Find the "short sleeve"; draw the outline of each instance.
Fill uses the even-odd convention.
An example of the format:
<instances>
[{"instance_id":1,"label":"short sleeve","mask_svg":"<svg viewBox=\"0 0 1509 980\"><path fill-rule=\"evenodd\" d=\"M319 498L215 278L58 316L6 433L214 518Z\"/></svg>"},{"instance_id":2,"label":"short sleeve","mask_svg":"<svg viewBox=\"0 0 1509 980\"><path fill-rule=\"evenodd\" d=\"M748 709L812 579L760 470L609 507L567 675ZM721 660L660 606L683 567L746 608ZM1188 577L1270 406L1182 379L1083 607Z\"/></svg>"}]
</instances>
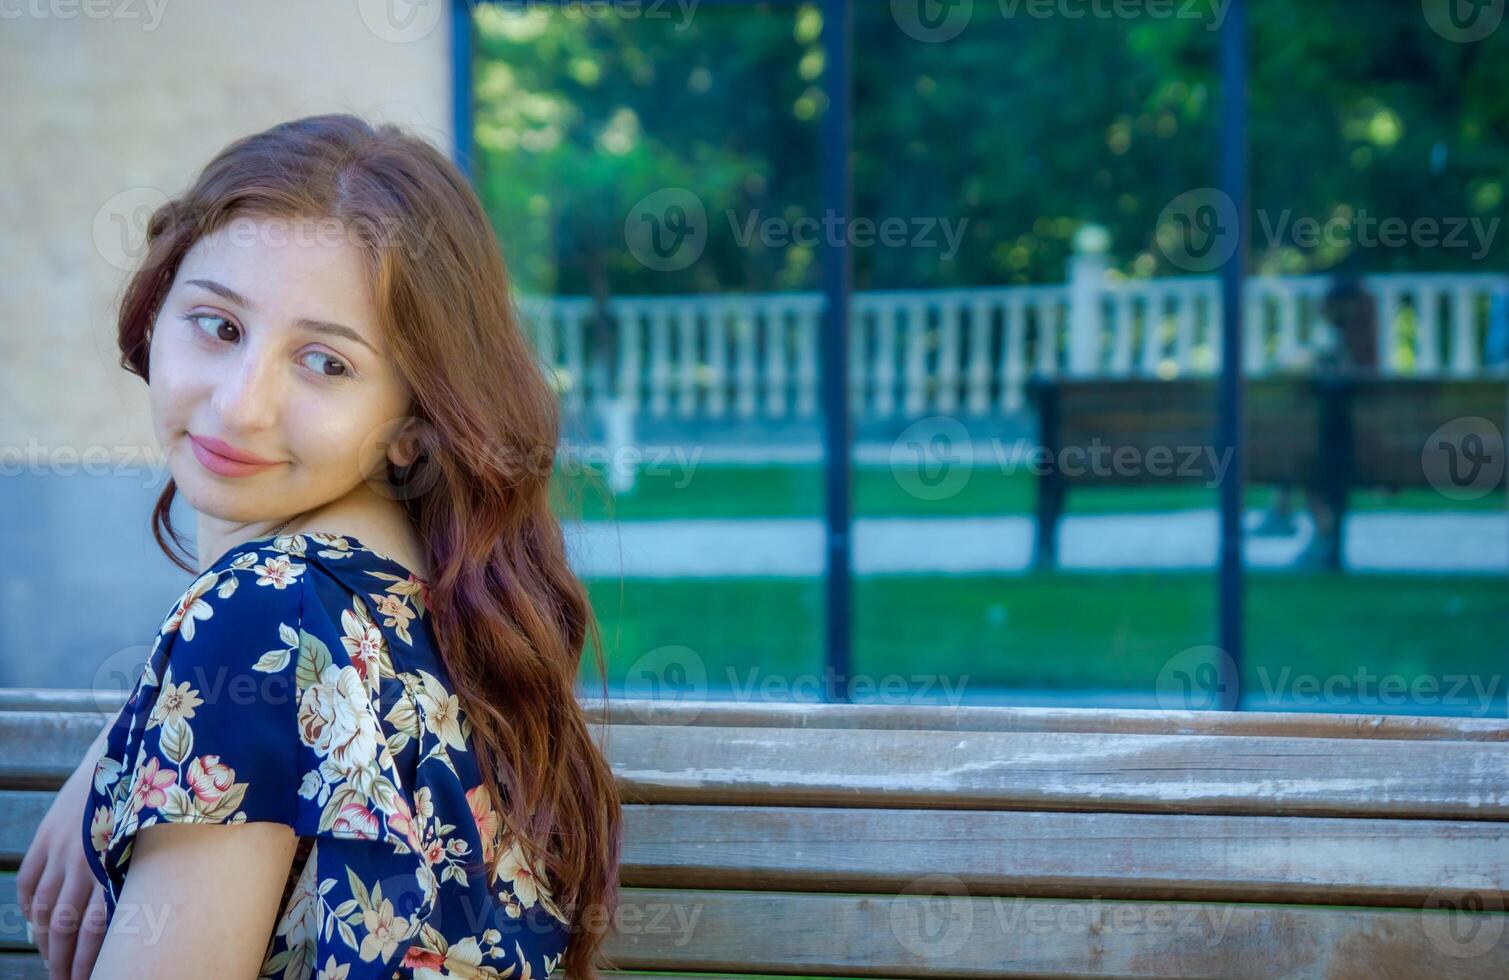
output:
<instances>
[{"instance_id":1,"label":"short sleeve","mask_svg":"<svg viewBox=\"0 0 1509 980\"><path fill-rule=\"evenodd\" d=\"M391 975L435 903L435 881L417 841L402 780L377 723L376 689L323 615L310 615L309 567L285 555L245 551L196 579L163 623L157 649L141 679L120 768L122 786L111 788L111 830L102 863L118 897L138 830L159 823L231 824L258 821L281 822L314 842L303 877L315 876L313 903L302 903L297 883L282 908L262 976L308 976L332 959L345 979Z\"/></svg>"}]
</instances>

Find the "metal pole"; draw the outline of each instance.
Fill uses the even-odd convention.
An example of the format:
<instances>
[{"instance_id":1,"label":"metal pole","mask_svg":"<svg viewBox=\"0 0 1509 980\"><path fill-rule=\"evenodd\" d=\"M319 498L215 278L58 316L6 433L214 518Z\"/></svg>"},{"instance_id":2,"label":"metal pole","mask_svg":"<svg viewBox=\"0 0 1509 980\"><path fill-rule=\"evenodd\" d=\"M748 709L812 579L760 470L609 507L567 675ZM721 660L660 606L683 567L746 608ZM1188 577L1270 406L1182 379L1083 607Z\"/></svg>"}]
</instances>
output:
<instances>
[{"instance_id":1,"label":"metal pole","mask_svg":"<svg viewBox=\"0 0 1509 980\"><path fill-rule=\"evenodd\" d=\"M850 469L852 433L849 411L848 358L848 304L852 280L851 258L845 233L824 242L822 249L822 286L825 299L820 357L826 504L825 594L825 700L848 701L852 658ZM825 215L833 214L834 226L846 230L851 206L851 177L850 164L852 14L851 0L823 0L823 43L826 59L822 82L828 101L821 125L822 204Z\"/></svg>"},{"instance_id":2,"label":"metal pole","mask_svg":"<svg viewBox=\"0 0 1509 980\"><path fill-rule=\"evenodd\" d=\"M1242 520L1244 503L1243 372L1243 285L1248 251L1247 34L1247 9L1245 0L1231 0L1221 34L1222 119L1220 157L1220 189L1232 202L1236 218L1236 247L1220 271L1223 306L1222 337L1222 368L1219 386L1218 439L1222 453L1230 452L1231 465L1227 467L1220 498L1219 645L1231 659L1221 658L1220 701L1224 710L1238 710L1243 657L1244 582Z\"/></svg>"},{"instance_id":3,"label":"metal pole","mask_svg":"<svg viewBox=\"0 0 1509 980\"><path fill-rule=\"evenodd\" d=\"M470 179L474 178L473 161L473 93L472 8L469 0L451 0L451 31L454 161L462 172Z\"/></svg>"}]
</instances>

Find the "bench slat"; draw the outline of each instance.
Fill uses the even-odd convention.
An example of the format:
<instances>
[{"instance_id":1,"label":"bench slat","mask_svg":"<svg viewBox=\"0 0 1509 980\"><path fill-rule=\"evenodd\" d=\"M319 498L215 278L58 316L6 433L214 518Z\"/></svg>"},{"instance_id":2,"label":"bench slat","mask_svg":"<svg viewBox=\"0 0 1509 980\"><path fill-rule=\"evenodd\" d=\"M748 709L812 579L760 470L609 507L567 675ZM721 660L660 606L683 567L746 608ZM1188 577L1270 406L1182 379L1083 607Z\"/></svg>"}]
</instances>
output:
<instances>
[{"instance_id":1,"label":"bench slat","mask_svg":"<svg viewBox=\"0 0 1509 980\"><path fill-rule=\"evenodd\" d=\"M76 769L87 748L113 715L68 711L0 711L0 787L11 789L19 788L56 789Z\"/></svg>"},{"instance_id":2,"label":"bench slat","mask_svg":"<svg viewBox=\"0 0 1509 980\"><path fill-rule=\"evenodd\" d=\"M1509 942L1504 941L1506 914L1215 903L1174 903L966 897L935 893L890 897L637 889L624 889L620 925L604 948L618 969L824 974L873 977L1272 977L1276 976L1500 978L1509 974Z\"/></svg>"},{"instance_id":3,"label":"bench slat","mask_svg":"<svg viewBox=\"0 0 1509 980\"><path fill-rule=\"evenodd\" d=\"M0 980L49 980L49 974L38 953L0 953ZM627 973L603 971L600 975L611 980L727 980L726 975L712 976L708 975ZM558 971L549 975L551 980L563 980L564 974Z\"/></svg>"},{"instance_id":4,"label":"bench slat","mask_svg":"<svg viewBox=\"0 0 1509 980\"><path fill-rule=\"evenodd\" d=\"M1509 895L1509 824L1488 822L1008 811L947 811L658 805L626 806L622 882L632 886L898 893L914 880L946 868L971 894L1178 900L1229 900L1418 907L1471 897L1485 887Z\"/></svg>"},{"instance_id":5,"label":"bench slat","mask_svg":"<svg viewBox=\"0 0 1509 980\"><path fill-rule=\"evenodd\" d=\"M1244 712L1138 709L1031 707L968 705L812 703L808 702L688 701L615 698L603 709L601 698L581 701L595 725L605 717L614 726L686 726L888 729L895 730L1058 732L1121 734L1251 735L1294 737L1471 741L1509 741L1509 720L1497 718L1254 711Z\"/></svg>"},{"instance_id":6,"label":"bench slat","mask_svg":"<svg viewBox=\"0 0 1509 980\"><path fill-rule=\"evenodd\" d=\"M972 894L1333 903L1422 907L1428 898L1457 897L1473 878L1509 895L1509 825L1492 822L1017 811L946 811L661 805L626 805L622 882L636 886L893 892L939 868L951 868ZM0 791L0 867L16 869L55 794L42 791Z\"/></svg>"},{"instance_id":7,"label":"bench slat","mask_svg":"<svg viewBox=\"0 0 1509 980\"><path fill-rule=\"evenodd\" d=\"M1063 733L888 731L832 729L816 740L806 731L770 728L723 728L716 739L689 737L685 727L630 726L613 729L604 746L626 802L911 807L959 809L1066 809L1288 815L1509 819L1509 782L1504 778L1502 746L1494 743L1375 740L1343 743L1333 739L1230 737L1214 752L1208 737Z\"/></svg>"},{"instance_id":8,"label":"bench slat","mask_svg":"<svg viewBox=\"0 0 1509 980\"><path fill-rule=\"evenodd\" d=\"M0 868L11 869L18 868L40 824L56 795L56 791L36 790L0 790ZM82 837L82 812L80 812L80 833Z\"/></svg>"}]
</instances>

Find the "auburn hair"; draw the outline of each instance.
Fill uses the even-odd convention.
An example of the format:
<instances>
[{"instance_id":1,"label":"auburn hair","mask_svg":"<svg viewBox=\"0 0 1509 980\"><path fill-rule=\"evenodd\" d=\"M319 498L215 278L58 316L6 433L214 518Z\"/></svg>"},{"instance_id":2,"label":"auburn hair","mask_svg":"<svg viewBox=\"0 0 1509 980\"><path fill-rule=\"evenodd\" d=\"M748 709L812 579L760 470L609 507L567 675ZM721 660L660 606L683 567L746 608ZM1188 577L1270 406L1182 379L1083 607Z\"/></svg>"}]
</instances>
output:
<instances>
[{"instance_id":1,"label":"auburn hair","mask_svg":"<svg viewBox=\"0 0 1509 980\"><path fill-rule=\"evenodd\" d=\"M596 980L601 948L617 906L622 813L611 769L592 735L574 688L589 631L608 700L601 634L584 586L568 566L560 523L551 508L550 485L560 425L558 401L524 330L498 243L470 181L441 151L395 124L372 124L351 114L322 114L291 120L232 142L208 163L185 192L157 207L150 216L141 263L124 287L117 323L122 367L150 382L150 330L186 253L201 238L240 218L335 221L362 251L387 347L413 394L421 450L404 481L423 492L397 494L424 547L430 575L426 601L440 653L470 726L481 776L508 835L519 843L530 868L544 869L571 933L562 965L569 976ZM177 488L170 477L151 516L154 539L173 563L197 575L169 512Z\"/></svg>"}]
</instances>

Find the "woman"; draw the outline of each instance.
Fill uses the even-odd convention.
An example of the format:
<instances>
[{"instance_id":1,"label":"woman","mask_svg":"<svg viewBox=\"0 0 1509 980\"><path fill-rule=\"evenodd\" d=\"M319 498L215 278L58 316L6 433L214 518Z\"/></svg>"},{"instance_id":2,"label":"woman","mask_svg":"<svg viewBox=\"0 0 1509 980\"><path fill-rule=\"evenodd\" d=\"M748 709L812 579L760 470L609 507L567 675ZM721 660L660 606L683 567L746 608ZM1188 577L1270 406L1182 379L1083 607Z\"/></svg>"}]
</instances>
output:
<instances>
[{"instance_id":1,"label":"woman","mask_svg":"<svg viewBox=\"0 0 1509 980\"><path fill-rule=\"evenodd\" d=\"M583 587L569 569L548 494L558 424L556 403L522 333L497 245L470 183L422 139L347 115L301 118L233 143L210 163L187 192L153 213L143 265L127 285L118 322L122 364L148 382L153 423L173 474L153 512L153 535L171 560L198 576L169 611L132 695L55 801L20 871L23 906L55 978L96 977L542 977L559 965L571 977L591 977L616 901L621 816L610 769L592 738L573 689L586 634L599 635ZM186 563L168 508L180 490L197 514L199 565ZM110 923L103 939L50 918L89 903Z\"/></svg>"}]
</instances>

